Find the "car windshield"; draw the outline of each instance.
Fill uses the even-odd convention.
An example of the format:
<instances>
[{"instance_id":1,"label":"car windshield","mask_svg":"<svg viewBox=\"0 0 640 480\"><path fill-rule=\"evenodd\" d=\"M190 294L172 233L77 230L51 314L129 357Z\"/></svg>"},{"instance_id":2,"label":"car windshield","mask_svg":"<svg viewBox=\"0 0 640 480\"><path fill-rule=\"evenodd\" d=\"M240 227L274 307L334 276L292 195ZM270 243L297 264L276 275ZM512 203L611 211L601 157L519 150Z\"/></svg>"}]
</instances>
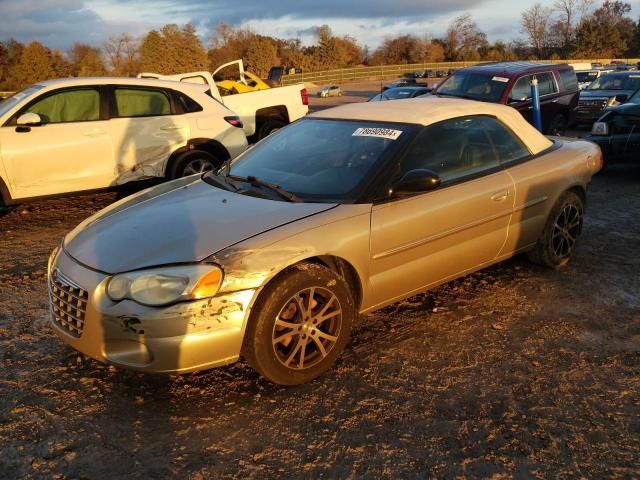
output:
<instances>
[{"instance_id":1,"label":"car windshield","mask_svg":"<svg viewBox=\"0 0 640 480\"><path fill-rule=\"evenodd\" d=\"M637 90L640 86L640 74L620 75L613 74L611 75L604 75L595 80L586 90Z\"/></svg>"},{"instance_id":2,"label":"car windshield","mask_svg":"<svg viewBox=\"0 0 640 480\"><path fill-rule=\"evenodd\" d=\"M388 150L394 150L409 137L415 127L407 124L393 124L362 121L311 119L303 119L280 130L258 143L232 162L227 172L233 177L254 177L262 182L273 184L303 200L310 201L354 201L379 167L383 154ZM224 168L217 175L222 178L227 173Z\"/></svg>"},{"instance_id":3,"label":"car windshield","mask_svg":"<svg viewBox=\"0 0 640 480\"><path fill-rule=\"evenodd\" d=\"M19 103L26 99L30 97L38 91L44 88L44 86L38 85L32 85L8 98L1 102L0 103L0 117L9 111Z\"/></svg>"},{"instance_id":4,"label":"car windshield","mask_svg":"<svg viewBox=\"0 0 640 480\"><path fill-rule=\"evenodd\" d=\"M598 72L576 72L577 81L581 83L591 82L597 78L598 76Z\"/></svg>"},{"instance_id":5,"label":"car windshield","mask_svg":"<svg viewBox=\"0 0 640 480\"><path fill-rule=\"evenodd\" d=\"M630 104L640 104L640 90L639 90L635 92L625 103Z\"/></svg>"},{"instance_id":6,"label":"car windshield","mask_svg":"<svg viewBox=\"0 0 640 480\"><path fill-rule=\"evenodd\" d=\"M457 72L442 83L435 94L467 98L490 102L498 102L502 96L510 79L490 74L485 74L469 72Z\"/></svg>"}]
</instances>

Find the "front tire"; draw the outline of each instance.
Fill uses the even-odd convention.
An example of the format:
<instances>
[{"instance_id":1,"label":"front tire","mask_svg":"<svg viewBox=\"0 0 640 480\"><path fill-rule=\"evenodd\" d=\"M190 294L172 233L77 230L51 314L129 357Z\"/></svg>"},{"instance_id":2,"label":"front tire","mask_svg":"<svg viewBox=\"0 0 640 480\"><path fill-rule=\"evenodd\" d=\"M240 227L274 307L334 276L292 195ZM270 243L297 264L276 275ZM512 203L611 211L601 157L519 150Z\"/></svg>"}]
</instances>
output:
<instances>
[{"instance_id":1,"label":"front tire","mask_svg":"<svg viewBox=\"0 0 640 480\"><path fill-rule=\"evenodd\" d=\"M535 247L528 254L529 259L534 263L551 268L556 269L566 265L574 251L577 241L582 229L584 214L584 201L575 193L569 190L555 204L548 218L541 236L538 240Z\"/></svg>"},{"instance_id":2,"label":"front tire","mask_svg":"<svg viewBox=\"0 0 640 480\"><path fill-rule=\"evenodd\" d=\"M345 280L335 272L321 265L304 263L291 267L271 282L261 294L253 309L243 344L243 355L252 367L262 375L274 383L284 385L293 385L305 383L321 375L331 367L344 349L349 339L355 308L351 294Z\"/></svg>"},{"instance_id":3,"label":"front tire","mask_svg":"<svg viewBox=\"0 0 640 480\"><path fill-rule=\"evenodd\" d=\"M190 175L199 174L214 170L220 167L224 160L220 159L209 153L201 150L191 150L180 155L174 164L170 176L173 180L174 179Z\"/></svg>"}]
</instances>

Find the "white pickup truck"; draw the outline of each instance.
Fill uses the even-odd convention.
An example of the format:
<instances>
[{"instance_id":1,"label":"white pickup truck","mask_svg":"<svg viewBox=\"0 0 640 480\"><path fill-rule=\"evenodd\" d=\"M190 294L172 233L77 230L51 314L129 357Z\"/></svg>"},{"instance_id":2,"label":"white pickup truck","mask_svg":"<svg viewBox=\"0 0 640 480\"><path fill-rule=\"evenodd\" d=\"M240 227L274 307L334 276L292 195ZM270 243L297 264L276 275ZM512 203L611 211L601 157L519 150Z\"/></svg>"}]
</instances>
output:
<instances>
[{"instance_id":1,"label":"white pickup truck","mask_svg":"<svg viewBox=\"0 0 640 480\"><path fill-rule=\"evenodd\" d=\"M245 135L254 141L262 139L274 131L306 115L308 111L308 93L303 84L257 90L244 93L222 94L214 79L215 74L236 64L239 70L238 81L248 86L242 60L237 60L221 66L212 73L205 71L193 72L174 75L165 75L147 72L139 74L137 78L152 78L210 85L210 95L235 113L242 119ZM230 92L224 89L224 93Z\"/></svg>"}]
</instances>

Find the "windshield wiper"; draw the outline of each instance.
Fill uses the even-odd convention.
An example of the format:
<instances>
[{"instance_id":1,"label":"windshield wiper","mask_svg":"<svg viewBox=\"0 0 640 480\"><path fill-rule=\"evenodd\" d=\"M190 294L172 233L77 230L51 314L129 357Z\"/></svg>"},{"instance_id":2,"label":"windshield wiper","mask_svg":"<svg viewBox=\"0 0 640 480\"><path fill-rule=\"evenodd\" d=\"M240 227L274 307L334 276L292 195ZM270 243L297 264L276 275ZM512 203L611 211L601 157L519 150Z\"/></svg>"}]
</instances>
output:
<instances>
[{"instance_id":1,"label":"windshield wiper","mask_svg":"<svg viewBox=\"0 0 640 480\"><path fill-rule=\"evenodd\" d=\"M279 186L275 184L263 181L256 177L251 175L245 177L243 176L234 175L227 171L226 177L233 180L245 182L250 184L254 186L264 187L273 191L280 195L283 198L291 202L299 202L303 201L299 197L294 194L283 189Z\"/></svg>"},{"instance_id":2,"label":"windshield wiper","mask_svg":"<svg viewBox=\"0 0 640 480\"><path fill-rule=\"evenodd\" d=\"M201 177L205 182L215 186L218 186L226 190L230 190L229 187L231 187L235 192L241 189L233 182L225 176L220 175L211 171L206 173Z\"/></svg>"}]
</instances>

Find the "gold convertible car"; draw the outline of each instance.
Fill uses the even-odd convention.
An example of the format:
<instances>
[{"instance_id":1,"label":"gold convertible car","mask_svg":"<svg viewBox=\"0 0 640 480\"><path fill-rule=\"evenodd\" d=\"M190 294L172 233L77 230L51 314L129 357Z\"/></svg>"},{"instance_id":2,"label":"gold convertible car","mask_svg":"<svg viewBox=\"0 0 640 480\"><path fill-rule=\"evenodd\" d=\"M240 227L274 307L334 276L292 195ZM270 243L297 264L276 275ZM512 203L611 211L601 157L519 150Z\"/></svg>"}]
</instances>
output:
<instances>
[{"instance_id":1,"label":"gold convertible car","mask_svg":"<svg viewBox=\"0 0 640 480\"><path fill-rule=\"evenodd\" d=\"M601 166L601 152L595 144L578 140L546 138L529 125L516 110L500 105L434 96L402 101L351 104L315 113L269 136L217 172L180 179L141 192L112 205L78 225L52 254L48 265L52 325L61 340L97 360L141 371L173 373L196 371L232 363L242 356L262 375L278 384L297 384L311 380L329 369L348 343L353 318L526 251L533 261L553 268L565 264L573 252L582 227L587 184Z\"/></svg>"}]
</instances>

